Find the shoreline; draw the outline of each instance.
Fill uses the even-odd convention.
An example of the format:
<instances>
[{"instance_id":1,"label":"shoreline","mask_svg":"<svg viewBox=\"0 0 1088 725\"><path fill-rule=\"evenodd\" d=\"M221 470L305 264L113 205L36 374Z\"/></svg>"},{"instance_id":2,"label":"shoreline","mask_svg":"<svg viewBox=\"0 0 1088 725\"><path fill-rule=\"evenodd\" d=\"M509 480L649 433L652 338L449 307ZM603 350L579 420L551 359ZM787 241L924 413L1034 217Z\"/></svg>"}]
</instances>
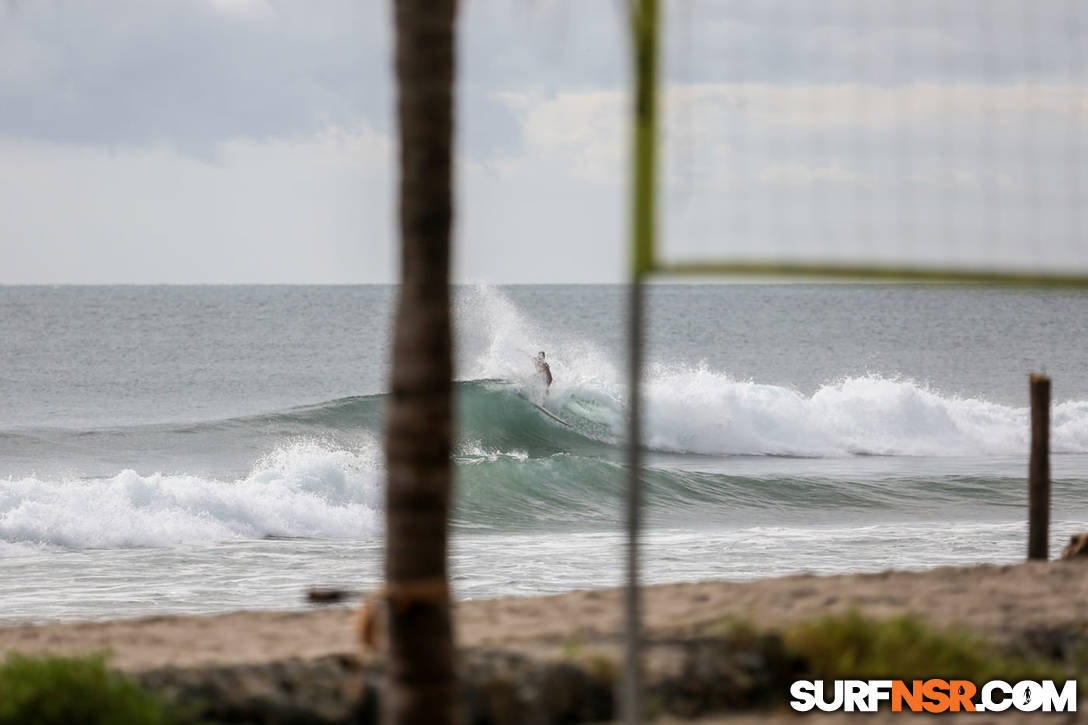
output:
<instances>
[{"instance_id":1,"label":"shoreline","mask_svg":"<svg viewBox=\"0 0 1088 725\"><path fill-rule=\"evenodd\" d=\"M742 713L748 721L794 721L796 714L786 709L788 687L804 664L782 646L782 633L793 625L831 615L855 612L877 621L912 614L939 630L948 629L977 635L997 652L1068 664L1088 645L1088 559L842 575L801 575L736 582L722 581L657 585L644 587L644 675L646 700L665 721L723 722L723 713ZM246 611L209 615L171 615L129 619L0 627L0 660L14 652L32 656L108 654L108 664L173 703L201 703L201 717L216 722L266 722L376 723L380 706L383 657L358 645L356 606L300 611ZM602 589L541 596L454 602L454 612L463 703L471 722L505 725L542 722L602 722L615 717L614 695L622 653L621 589ZM1007 713L998 722L1035 721L1031 714ZM905 715L884 712L870 716L877 722L900 721ZM814 715L827 722L851 721L851 714ZM1051 722L1075 722L1073 718L1059 716Z\"/></svg>"},{"instance_id":2,"label":"shoreline","mask_svg":"<svg viewBox=\"0 0 1088 725\"><path fill-rule=\"evenodd\" d=\"M645 633L651 637L689 637L709 634L725 620L742 619L760 628L775 628L822 615L853 610L878 618L914 613L939 626L961 626L1004 644L1027 632L1068 628L1088 623L1088 561L1055 561L838 575L805 574L765 579L651 585L643 588ZM14 651L32 655L69 655L108 652L114 667L133 672L164 666L189 667L254 664L281 659L347 655L373 657L361 651L354 634L355 606L334 606L300 611L243 611L206 615L160 615L138 618L0 626L0 658ZM500 647L523 651L551 650L569 640L594 641L616 638L622 630L620 589L599 589L548 595L460 601L454 603L457 647Z\"/></svg>"}]
</instances>

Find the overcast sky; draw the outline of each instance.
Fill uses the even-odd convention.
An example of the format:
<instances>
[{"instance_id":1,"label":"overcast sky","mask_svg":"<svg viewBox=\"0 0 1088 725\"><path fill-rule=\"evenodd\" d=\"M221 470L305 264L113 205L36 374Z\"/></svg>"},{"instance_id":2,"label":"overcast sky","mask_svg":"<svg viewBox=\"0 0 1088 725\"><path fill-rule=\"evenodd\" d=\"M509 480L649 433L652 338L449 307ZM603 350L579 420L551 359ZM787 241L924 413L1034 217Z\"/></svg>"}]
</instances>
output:
<instances>
[{"instance_id":1,"label":"overcast sky","mask_svg":"<svg viewBox=\"0 0 1088 725\"><path fill-rule=\"evenodd\" d=\"M0 283L343 283L396 280L395 184L390 3L379 0L0 0ZM1082 177L1088 157L1088 3L1077 0L674 0L667 4L663 248L668 259L761 257L1088 269L1088 190ZM625 267L626 57L622 0L462 0L459 27L456 277L460 282L606 282L622 280Z\"/></svg>"}]
</instances>

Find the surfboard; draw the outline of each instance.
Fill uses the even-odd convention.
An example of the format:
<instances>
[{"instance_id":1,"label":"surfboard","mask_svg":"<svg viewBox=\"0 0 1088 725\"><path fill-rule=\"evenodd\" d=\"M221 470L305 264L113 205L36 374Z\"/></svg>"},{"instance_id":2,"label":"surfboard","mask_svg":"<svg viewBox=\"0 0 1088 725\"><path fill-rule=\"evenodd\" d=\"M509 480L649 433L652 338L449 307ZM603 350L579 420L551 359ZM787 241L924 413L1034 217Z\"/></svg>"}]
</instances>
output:
<instances>
[{"instance_id":1,"label":"surfboard","mask_svg":"<svg viewBox=\"0 0 1088 725\"><path fill-rule=\"evenodd\" d=\"M570 424L560 418L559 417L542 406L531 402L533 401L528 401L535 407L547 416L553 420L569 428Z\"/></svg>"},{"instance_id":2,"label":"surfboard","mask_svg":"<svg viewBox=\"0 0 1088 725\"><path fill-rule=\"evenodd\" d=\"M529 399L527 396L520 392L517 392L518 396L530 403L532 405L541 412L554 421L559 423L564 426L569 428L572 427L571 425L553 413L542 406Z\"/></svg>"}]
</instances>

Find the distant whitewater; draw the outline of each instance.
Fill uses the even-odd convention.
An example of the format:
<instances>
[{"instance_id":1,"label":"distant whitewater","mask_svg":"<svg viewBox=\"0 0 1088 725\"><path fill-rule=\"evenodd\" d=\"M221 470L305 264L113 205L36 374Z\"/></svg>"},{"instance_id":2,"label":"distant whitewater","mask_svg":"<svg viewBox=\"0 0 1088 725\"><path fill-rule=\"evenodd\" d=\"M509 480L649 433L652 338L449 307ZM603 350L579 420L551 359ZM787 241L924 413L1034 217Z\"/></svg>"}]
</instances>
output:
<instances>
[{"instance_id":1,"label":"distant whitewater","mask_svg":"<svg viewBox=\"0 0 1088 725\"><path fill-rule=\"evenodd\" d=\"M242 606L294 606L301 588L321 583L360 586L380 579L385 354L379 318L389 311L389 289L114 289L46 294L37 289L19 293L68 325L50 345L71 350L32 361L13 358L0 388L13 402L0 425L0 595L9 618L108 616L165 611L213 611ZM1014 334L1032 304L1083 305L1079 298L980 299L951 289L756 287L658 289L644 392L649 581L758 576L804 570L832 572L1018 559L1022 554L1028 411L1005 378L1001 334ZM456 311L459 323L454 567L461 596L541 592L617 583L628 393L622 373L622 290L615 288L480 288L461 290ZM1053 336L1057 401L1053 409L1055 537L1088 525L1088 394L1077 396L1077 378L1060 366L1084 357L1079 328ZM942 353L932 337L932 314L909 311L936 296L963 321L959 337L987 341L993 348ZM530 360L537 349L546 349L556 381L546 395ZM766 337L732 328L730 304L758 317ZM107 322L138 310L151 321L146 330L119 329ZM33 319L8 334L19 349L35 350ZM856 340L859 308L872 329L872 348ZM58 395L50 380L71 402L45 406L35 389ZM95 336L78 328L84 309L114 311L81 321ZM133 350L132 357L101 363L118 349ZM794 339L798 352L784 356L782 342ZM850 369L864 349L866 370ZM33 382L39 368L51 368L51 377Z\"/></svg>"}]
</instances>

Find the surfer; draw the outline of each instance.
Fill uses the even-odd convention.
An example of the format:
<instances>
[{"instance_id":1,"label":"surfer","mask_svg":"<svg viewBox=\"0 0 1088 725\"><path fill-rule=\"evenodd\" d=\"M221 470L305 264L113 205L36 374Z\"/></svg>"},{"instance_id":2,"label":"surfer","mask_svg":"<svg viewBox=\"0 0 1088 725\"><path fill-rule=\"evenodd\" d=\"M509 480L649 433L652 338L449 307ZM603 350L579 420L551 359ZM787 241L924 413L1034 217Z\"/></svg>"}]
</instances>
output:
<instances>
[{"instance_id":1,"label":"surfer","mask_svg":"<svg viewBox=\"0 0 1088 725\"><path fill-rule=\"evenodd\" d=\"M548 364L545 360L545 353L541 350L534 359L537 371L539 373L545 384L545 397L553 381L553 378Z\"/></svg>"}]
</instances>

